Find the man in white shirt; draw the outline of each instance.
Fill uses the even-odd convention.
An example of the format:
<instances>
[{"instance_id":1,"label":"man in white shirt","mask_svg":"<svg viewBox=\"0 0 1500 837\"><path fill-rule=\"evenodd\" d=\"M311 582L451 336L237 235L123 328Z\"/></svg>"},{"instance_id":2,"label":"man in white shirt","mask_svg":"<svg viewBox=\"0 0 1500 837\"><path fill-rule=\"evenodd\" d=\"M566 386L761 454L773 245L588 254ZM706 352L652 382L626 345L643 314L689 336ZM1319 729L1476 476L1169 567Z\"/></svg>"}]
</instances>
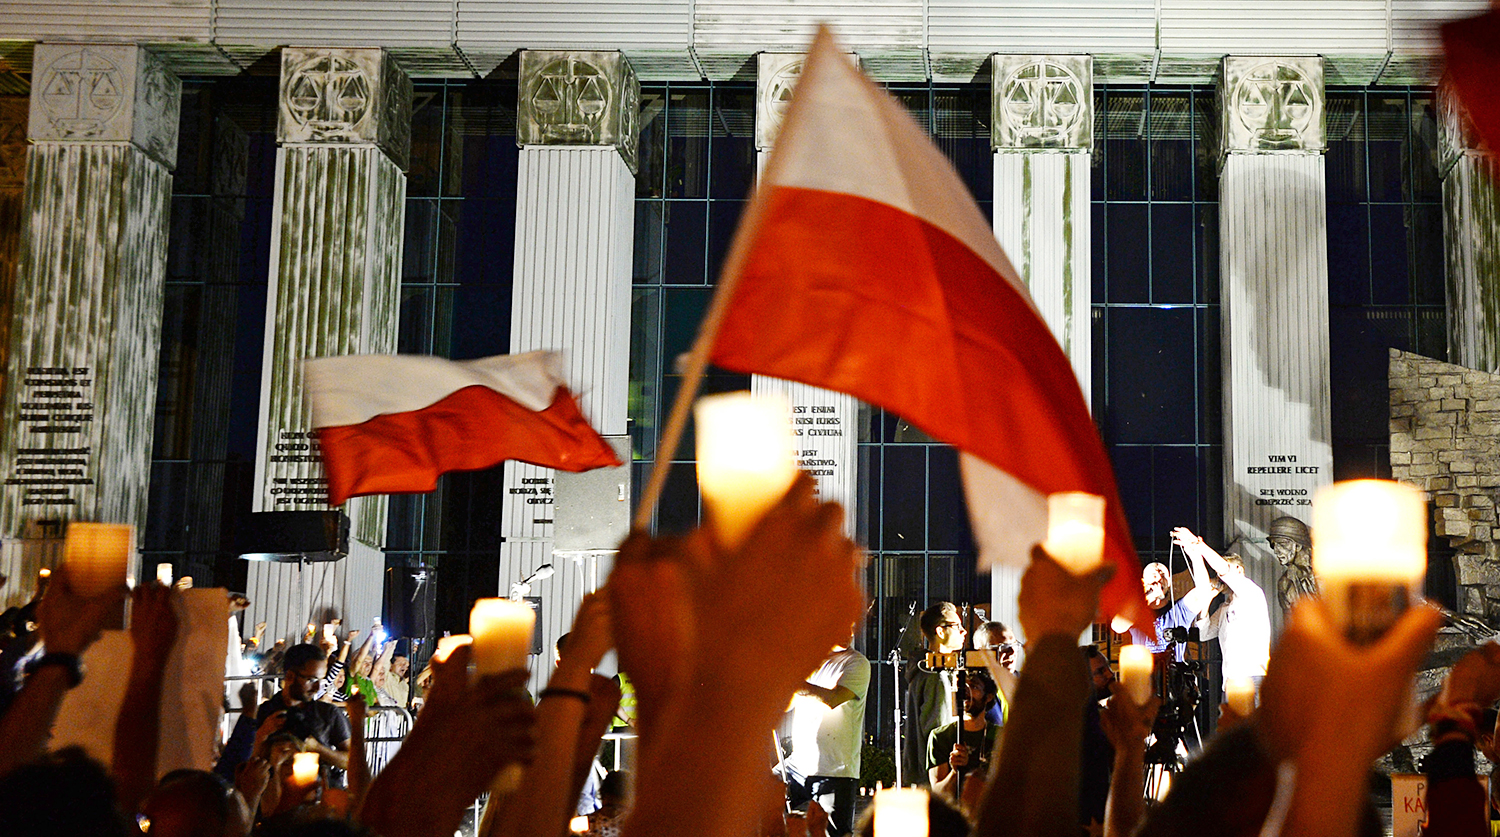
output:
<instances>
[{"instance_id":1,"label":"man in white shirt","mask_svg":"<svg viewBox=\"0 0 1500 837\"><path fill-rule=\"evenodd\" d=\"M1270 620L1264 591L1244 574L1243 562L1237 555L1221 556L1185 527L1180 527L1172 531L1172 538L1188 556L1195 580L1201 575L1206 577L1205 564L1219 576L1212 584L1223 596L1223 604L1216 608L1207 603L1199 614L1200 637L1204 640L1218 637L1222 655L1222 675L1224 679L1243 678L1251 680L1258 689L1266 671L1271 635Z\"/></svg>"},{"instance_id":2,"label":"man in white shirt","mask_svg":"<svg viewBox=\"0 0 1500 837\"><path fill-rule=\"evenodd\" d=\"M790 721L791 752L785 761L788 802L794 808L803 808L814 798L828 814L828 836L837 837L851 833L860 772L866 696L870 679L870 663L863 654L843 646L836 646L817 671L809 678L793 700Z\"/></svg>"}]
</instances>

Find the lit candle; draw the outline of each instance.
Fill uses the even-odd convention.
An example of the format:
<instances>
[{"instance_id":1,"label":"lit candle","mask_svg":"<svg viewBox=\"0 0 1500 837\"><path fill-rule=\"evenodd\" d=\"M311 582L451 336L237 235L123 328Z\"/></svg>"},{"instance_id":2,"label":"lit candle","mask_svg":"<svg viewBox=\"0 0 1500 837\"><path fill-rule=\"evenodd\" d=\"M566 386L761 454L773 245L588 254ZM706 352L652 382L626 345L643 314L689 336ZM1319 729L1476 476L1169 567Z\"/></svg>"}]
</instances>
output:
<instances>
[{"instance_id":1,"label":"lit candle","mask_svg":"<svg viewBox=\"0 0 1500 837\"><path fill-rule=\"evenodd\" d=\"M325 623L323 626L323 635L325 640L331 642L336 639L336 626L332 623Z\"/></svg>"},{"instance_id":2,"label":"lit candle","mask_svg":"<svg viewBox=\"0 0 1500 837\"><path fill-rule=\"evenodd\" d=\"M698 479L708 516L722 544L732 548L738 545L763 515L785 495L797 475L790 421L790 407L785 399L777 396L751 396L747 391L699 398L695 406L695 423Z\"/></svg>"},{"instance_id":3,"label":"lit candle","mask_svg":"<svg viewBox=\"0 0 1500 837\"><path fill-rule=\"evenodd\" d=\"M1380 635L1419 595L1426 570L1427 512L1424 492L1400 483L1382 480L1352 480L1324 487L1315 494L1312 511L1313 569L1332 617L1355 641L1366 641Z\"/></svg>"},{"instance_id":4,"label":"lit candle","mask_svg":"<svg viewBox=\"0 0 1500 837\"><path fill-rule=\"evenodd\" d=\"M1127 634L1133 624L1131 620L1121 615L1116 615L1111 620L1110 627L1113 632L1117 634Z\"/></svg>"},{"instance_id":5,"label":"lit candle","mask_svg":"<svg viewBox=\"0 0 1500 837\"><path fill-rule=\"evenodd\" d=\"M497 598L477 599L471 611L469 627L473 640L473 661L478 674L494 674L526 667L536 615L534 610L526 603Z\"/></svg>"},{"instance_id":6,"label":"lit candle","mask_svg":"<svg viewBox=\"0 0 1500 837\"><path fill-rule=\"evenodd\" d=\"M1250 678L1238 677L1231 677L1224 680L1225 700L1235 714L1243 718L1247 717L1254 712L1256 705L1256 690L1254 682Z\"/></svg>"},{"instance_id":7,"label":"lit candle","mask_svg":"<svg viewBox=\"0 0 1500 837\"><path fill-rule=\"evenodd\" d=\"M911 788L893 788L877 790L874 797L874 837L927 837L929 830L928 810L929 802L927 791L915 787Z\"/></svg>"},{"instance_id":8,"label":"lit candle","mask_svg":"<svg viewBox=\"0 0 1500 837\"><path fill-rule=\"evenodd\" d=\"M589 818L586 816L576 816L571 819L569 827L571 832L580 834L585 833L589 830Z\"/></svg>"},{"instance_id":9,"label":"lit candle","mask_svg":"<svg viewBox=\"0 0 1500 837\"><path fill-rule=\"evenodd\" d=\"M441 663L446 661L455 649L461 646L472 644L474 638L469 634L459 634L450 636L439 638L433 657L434 661Z\"/></svg>"},{"instance_id":10,"label":"lit candle","mask_svg":"<svg viewBox=\"0 0 1500 837\"><path fill-rule=\"evenodd\" d=\"M170 563L158 563L156 567L156 574L157 582L164 586L171 586L173 582L173 565Z\"/></svg>"},{"instance_id":11,"label":"lit candle","mask_svg":"<svg viewBox=\"0 0 1500 837\"><path fill-rule=\"evenodd\" d=\"M1122 646L1119 654L1120 678L1132 700L1138 705L1143 705L1152 698L1153 690L1152 677L1154 662L1152 653L1144 645L1132 645Z\"/></svg>"},{"instance_id":12,"label":"lit candle","mask_svg":"<svg viewBox=\"0 0 1500 837\"><path fill-rule=\"evenodd\" d=\"M64 561L69 567L68 581L71 589L83 596L96 596L126 583L134 542L133 527L126 524L71 522L67 528L64 547Z\"/></svg>"},{"instance_id":13,"label":"lit candle","mask_svg":"<svg viewBox=\"0 0 1500 837\"><path fill-rule=\"evenodd\" d=\"M1061 492L1048 495L1048 533L1043 549L1056 561L1075 575L1083 575L1098 567L1102 561L1104 542L1103 519L1105 498L1082 492Z\"/></svg>"},{"instance_id":14,"label":"lit candle","mask_svg":"<svg viewBox=\"0 0 1500 837\"><path fill-rule=\"evenodd\" d=\"M304 787L310 786L318 781L319 771L319 755L315 752L304 752L293 754L293 782L299 786Z\"/></svg>"}]
</instances>

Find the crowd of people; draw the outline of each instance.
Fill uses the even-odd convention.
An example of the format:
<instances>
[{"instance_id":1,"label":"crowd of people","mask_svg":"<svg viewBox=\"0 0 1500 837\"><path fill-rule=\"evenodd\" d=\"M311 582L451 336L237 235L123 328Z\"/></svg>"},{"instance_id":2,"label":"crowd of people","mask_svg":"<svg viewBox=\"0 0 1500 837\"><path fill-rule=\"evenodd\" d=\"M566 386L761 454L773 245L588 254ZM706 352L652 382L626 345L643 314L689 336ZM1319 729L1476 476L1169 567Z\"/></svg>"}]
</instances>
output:
<instances>
[{"instance_id":1,"label":"crowd of people","mask_svg":"<svg viewBox=\"0 0 1500 837\"><path fill-rule=\"evenodd\" d=\"M377 776L366 769L367 706L394 696L359 673L363 664L313 642L290 644L280 656L279 691L242 722L216 770L157 771L164 664L179 630L172 589L157 584L87 596L75 590L63 564L32 615L40 644L0 718L0 803L5 833L17 835L365 835L450 837L478 798L487 800L477 830L487 837L559 837L573 831L626 837L874 834L872 817L855 818L870 662L848 646L865 608L860 550L843 536L843 511L816 499L811 479L803 476L739 546L727 550L705 529L676 538L634 534L623 543L608 586L584 599L546 688L531 698L525 670L477 676L466 645L435 661L415 724ZM1021 582L1018 625L1025 656L1006 625L985 623L970 644L951 604L924 611L920 625L933 653L974 645L982 665L948 667L941 656L910 674L907 781L928 785L931 835L1227 834L1341 837L1379 830L1369 791L1371 763L1413 730L1413 675L1432 645L1440 617L1434 608L1414 607L1372 645L1351 644L1313 596L1297 601L1276 647L1263 656L1257 627L1234 637L1265 608L1265 594L1185 530L1177 536L1216 594L1155 601L1163 620L1190 619L1243 649L1244 672L1263 664L1259 707L1244 717L1226 707L1217 732L1154 804L1145 802L1146 755L1161 699L1138 702L1116 679L1109 660L1078 639L1098 618L1099 593L1114 567L1074 576L1037 548ZM1500 697L1500 646L1488 644L1463 657L1425 711L1434 748L1428 760L1428 835L1489 834L1488 800L1475 772L1475 749L1494 749L1492 704ZM85 677L77 662L130 596L133 652L125 691L107 765L75 749L50 750L48 736L66 691ZM621 681L594 671L613 648L634 692L637 742L629 773L605 774L583 819L577 817L603 738L620 709ZM319 773L306 778L297 767L299 754L315 754Z\"/></svg>"}]
</instances>

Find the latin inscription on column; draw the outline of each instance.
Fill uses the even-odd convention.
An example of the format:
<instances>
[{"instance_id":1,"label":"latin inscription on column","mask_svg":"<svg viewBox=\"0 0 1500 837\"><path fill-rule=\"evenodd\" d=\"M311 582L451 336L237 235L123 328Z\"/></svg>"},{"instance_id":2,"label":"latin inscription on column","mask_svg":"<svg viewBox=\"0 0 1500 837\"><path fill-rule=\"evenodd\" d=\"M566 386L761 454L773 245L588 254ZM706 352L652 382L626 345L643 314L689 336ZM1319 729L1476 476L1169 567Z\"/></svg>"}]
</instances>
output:
<instances>
[{"instance_id":1,"label":"latin inscription on column","mask_svg":"<svg viewBox=\"0 0 1500 837\"><path fill-rule=\"evenodd\" d=\"M89 367L29 367L19 389L20 410L17 416L20 439L6 485L20 488L22 506L77 506L76 488L92 484L92 449L88 442L90 426L94 419L92 371Z\"/></svg>"},{"instance_id":2,"label":"latin inscription on column","mask_svg":"<svg viewBox=\"0 0 1500 837\"><path fill-rule=\"evenodd\" d=\"M1269 454L1263 457L1263 463L1247 466L1240 484L1254 494L1256 506L1270 506L1290 511L1296 506L1311 506L1311 494L1324 482L1321 466L1300 463L1296 454ZM1301 512L1293 516L1306 517L1306 512Z\"/></svg>"}]
</instances>

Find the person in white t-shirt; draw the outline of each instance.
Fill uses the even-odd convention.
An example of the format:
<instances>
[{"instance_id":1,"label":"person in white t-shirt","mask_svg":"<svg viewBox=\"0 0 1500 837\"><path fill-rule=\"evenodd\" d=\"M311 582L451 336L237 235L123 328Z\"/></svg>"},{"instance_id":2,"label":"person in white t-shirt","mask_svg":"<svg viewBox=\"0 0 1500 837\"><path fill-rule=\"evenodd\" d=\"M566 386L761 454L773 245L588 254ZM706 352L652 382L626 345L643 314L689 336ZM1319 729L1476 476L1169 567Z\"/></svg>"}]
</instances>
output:
<instances>
[{"instance_id":1,"label":"person in white t-shirt","mask_svg":"<svg viewBox=\"0 0 1500 837\"><path fill-rule=\"evenodd\" d=\"M1264 591L1245 575L1243 561L1237 555L1221 556L1201 539L1183 526L1172 531L1172 538L1188 556L1194 576L1207 575L1204 564L1219 576L1212 584L1223 595L1223 604L1215 608L1210 601L1199 614L1200 639L1218 638L1222 655L1222 675L1224 679L1243 678L1251 680L1257 689L1266 672L1271 636L1269 613Z\"/></svg>"},{"instance_id":2,"label":"person in white t-shirt","mask_svg":"<svg viewBox=\"0 0 1500 837\"><path fill-rule=\"evenodd\" d=\"M803 808L813 799L828 813L828 836L837 837L851 833L860 772L865 707L871 667L867 658L860 652L838 645L799 690L792 704L789 721L790 754L785 759L788 804L794 808Z\"/></svg>"}]
</instances>

